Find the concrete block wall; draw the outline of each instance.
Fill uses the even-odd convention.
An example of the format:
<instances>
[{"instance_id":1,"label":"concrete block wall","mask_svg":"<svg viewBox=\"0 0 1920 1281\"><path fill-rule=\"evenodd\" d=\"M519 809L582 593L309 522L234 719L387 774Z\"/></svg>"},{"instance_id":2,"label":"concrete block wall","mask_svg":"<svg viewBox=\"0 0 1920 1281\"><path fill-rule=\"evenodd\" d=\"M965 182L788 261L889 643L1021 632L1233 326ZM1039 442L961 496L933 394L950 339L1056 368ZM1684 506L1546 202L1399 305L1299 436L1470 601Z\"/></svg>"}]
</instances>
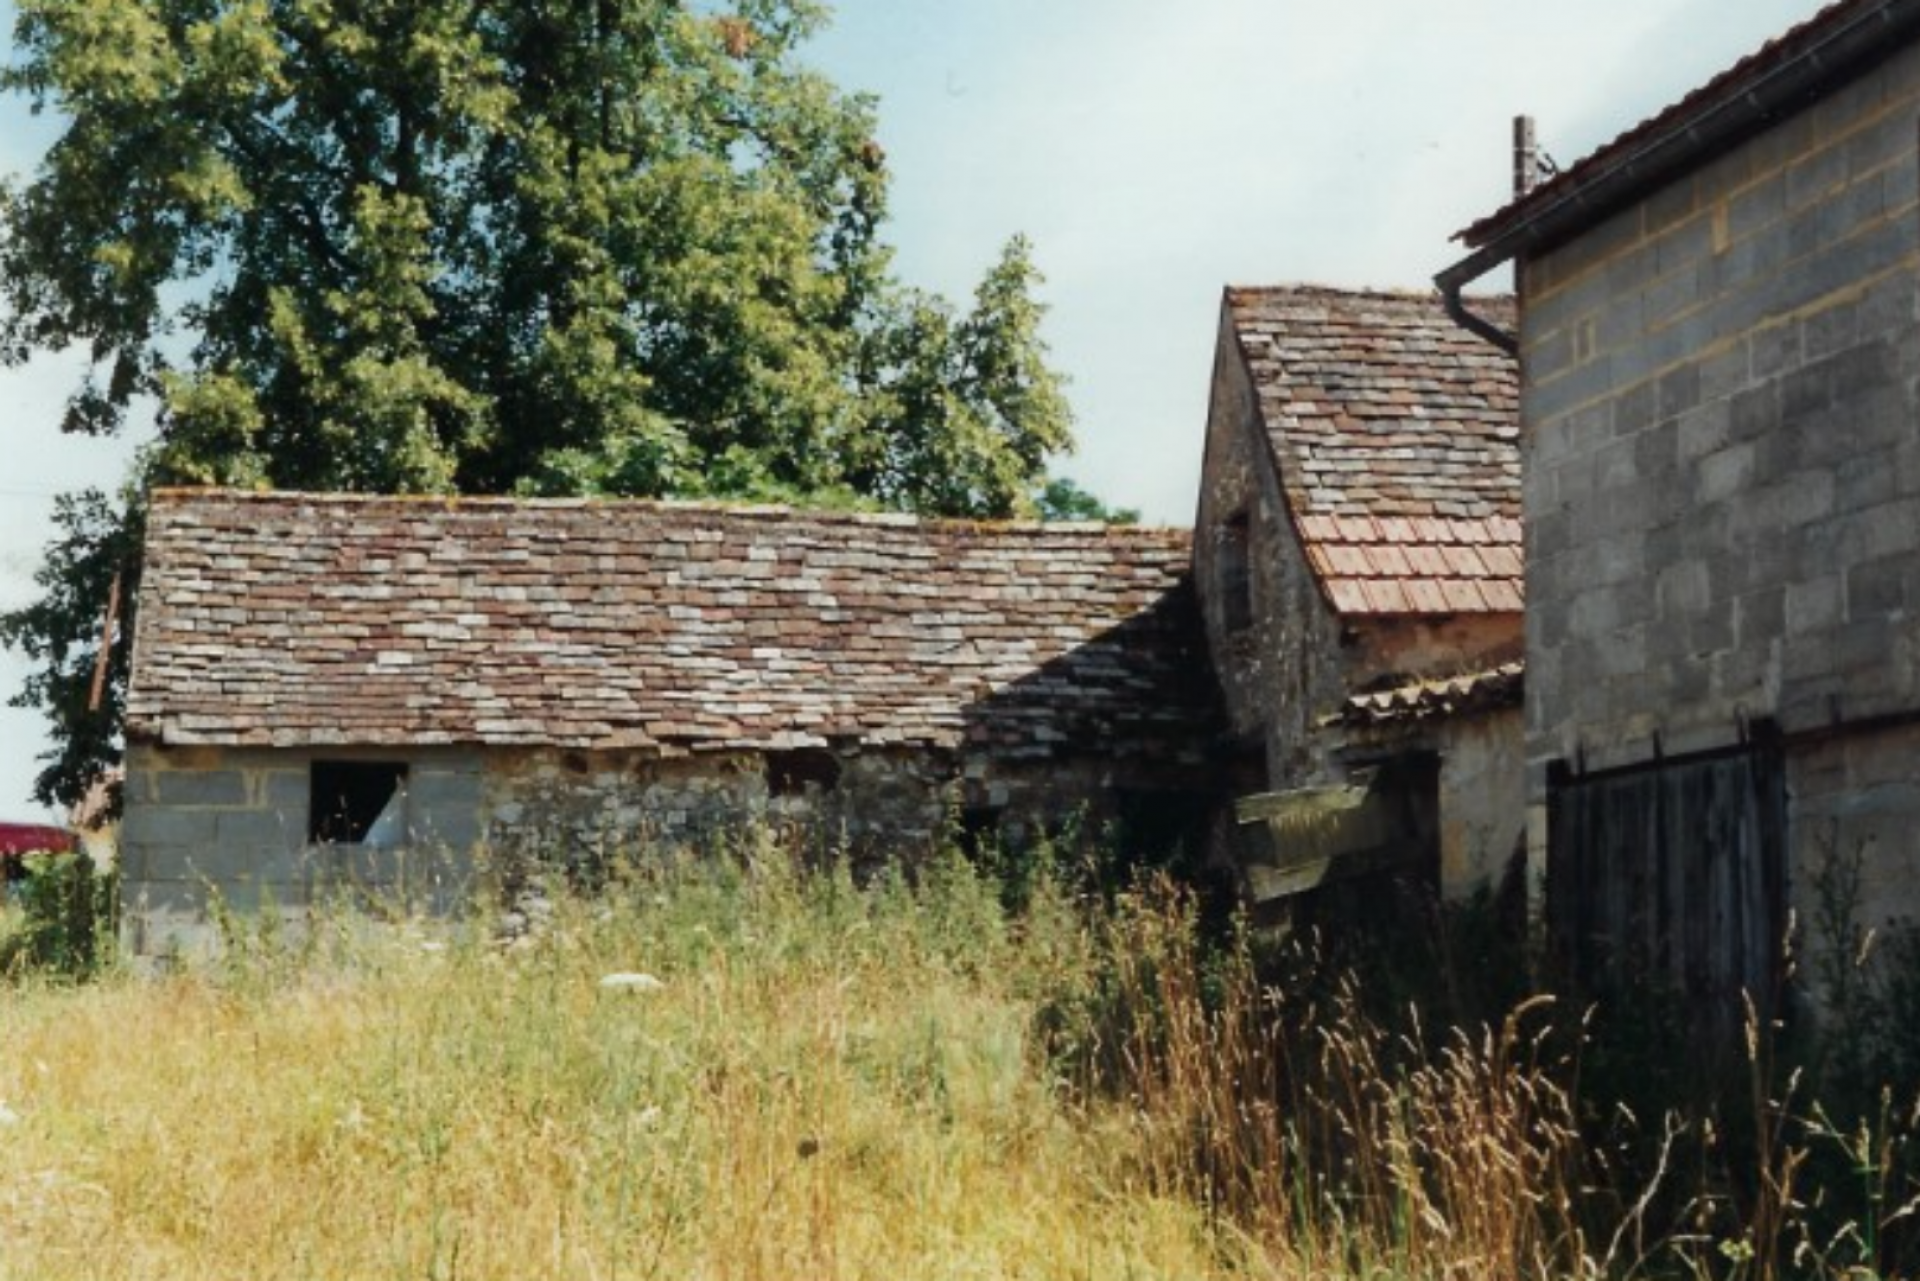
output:
<instances>
[{"instance_id":1,"label":"concrete block wall","mask_svg":"<svg viewBox=\"0 0 1920 1281\"><path fill-rule=\"evenodd\" d=\"M218 905L255 918L271 910L298 921L313 907L359 893L404 897L428 909L443 910L464 893L470 870L466 856L479 835L480 765L477 757L443 750L407 754L360 753L365 759L407 759L409 846L395 851L309 845L310 765L316 755L339 760L350 754L257 749L159 748L135 743L126 754L125 819L119 833L123 940L136 955L159 955L175 949L202 952L216 942Z\"/></svg>"},{"instance_id":2,"label":"concrete block wall","mask_svg":"<svg viewBox=\"0 0 1920 1281\"><path fill-rule=\"evenodd\" d=\"M1916 206L1916 121L1920 119L1920 53L1910 49L1838 93L1523 268L1530 750L1536 762L1582 755L1593 766L1648 760L1656 735L1667 753L1726 745L1742 718L1775 717L1788 732L1920 707L1920 436L1914 381L1920 374L1920 206Z\"/></svg>"},{"instance_id":3,"label":"concrete block wall","mask_svg":"<svg viewBox=\"0 0 1920 1281\"><path fill-rule=\"evenodd\" d=\"M1846 937L1836 938L1831 916L1835 908L1846 910L1852 927L1884 936L1889 927L1920 925L1920 724L1868 729L1808 744L1792 757L1789 783L1793 813L1789 855L1795 874L1789 877L1790 900L1799 930L1800 972L1817 985L1831 950L1848 945ZM1833 868L1852 862L1858 870L1858 883L1848 901L1823 901L1836 883Z\"/></svg>"},{"instance_id":4,"label":"concrete block wall","mask_svg":"<svg viewBox=\"0 0 1920 1281\"><path fill-rule=\"evenodd\" d=\"M1743 723L1768 717L1782 729L1788 758L1789 892L1804 930L1817 871L1831 841L1870 846L1871 913L1879 920L1920 912L1920 732L1901 724L1920 713L1920 83L1920 50L1908 48L1843 88L1575 239L1522 264L1528 630L1527 714L1532 844L1543 857L1546 765L1558 759L1603 769L1737 743Z\"/></svg>"}]
</instances>

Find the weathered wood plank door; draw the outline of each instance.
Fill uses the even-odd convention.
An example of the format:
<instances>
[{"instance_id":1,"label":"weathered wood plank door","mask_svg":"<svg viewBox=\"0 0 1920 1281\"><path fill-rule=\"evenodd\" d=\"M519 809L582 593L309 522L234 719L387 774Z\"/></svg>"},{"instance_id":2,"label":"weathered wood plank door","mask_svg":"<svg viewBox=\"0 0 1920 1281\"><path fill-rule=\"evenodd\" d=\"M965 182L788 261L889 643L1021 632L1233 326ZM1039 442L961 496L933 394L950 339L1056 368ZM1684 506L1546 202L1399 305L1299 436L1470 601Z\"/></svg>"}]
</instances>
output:
<instances>
[{"instance_id":1,"label":"weathered wood plank door","mask_svg":"<svg viewBox=\"0 0 1920 1281\"><path fill-rule=\"evenodd\" d=\"M1718 754L1661 761L1642 767L1583 776L1556 769L1549 788L1548 922L1555 947L1578 986L1589 989L1624 984L1656 984L1708 1006L1721 1018L1738 1012L1743 991L1768 1010L1778 987L1785 922L1785 788L1781 752L1762 743Z\"/></svg>"}]
</instances>

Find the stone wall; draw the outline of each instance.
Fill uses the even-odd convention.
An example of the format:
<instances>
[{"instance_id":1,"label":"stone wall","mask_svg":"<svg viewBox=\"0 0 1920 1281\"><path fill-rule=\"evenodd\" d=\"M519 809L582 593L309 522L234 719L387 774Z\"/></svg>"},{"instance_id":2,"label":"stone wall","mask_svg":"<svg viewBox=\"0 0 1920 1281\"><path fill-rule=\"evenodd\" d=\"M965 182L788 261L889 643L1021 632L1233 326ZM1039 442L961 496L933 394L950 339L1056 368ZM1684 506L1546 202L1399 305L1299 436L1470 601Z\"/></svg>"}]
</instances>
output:
<instances>
[{"instance_id":1,"label":"stone wall","mask_svg":"<svg viewBox=\"0 0 1920 1281\"><path fill-rule=\"evenodd\" d=\"M124 937L136 955L203 949L216 942L217 902L252 917L275 910L292 920L344 894L367 893L410 908L444 913L467 901L482 877L514 880L534 871L591 872L615 857L668 846L710 850L754 824L767 824L823 854L846 855L859 867L929 852L953 822L1016 844L1078 820L1094 831L1126 813L1132 796L1166 797L1205 810L1212 781L1201 768L1184 772L1090 756L1017 762L909 748L662 756L652 753L430 748L365 752L209 748L163 749L136 745L128 754L128 818L122 830ZM311 772L315 759L396 763L406 767L405 846L392 850L308 843Z\"/></svg>"},{"instance_id":2,"label":"stone wall","mask_svg":"<svg viewBox=\"0 0 1920 1281\"><path fill-rule=\"evenodd\" d=\"M1488 709L1399 723L1351 726L1329 734L1341 757L1359 762L1422 754L1438 758L1439 886L1443 899L1456 900L1499 889L1516 855L1523 851L1526 801L1522 713L1518 707Z\"/></svg>"},{"instance_id":3,"label":"stone wall","mask_svg":"<svg viewBox=\"0 0 1920 1281\"><path fill-rule=\"evenodd\" d=\"M1549 761L1604 768L1736 744L1746 723L1774 720L1788 748L1793 898L1804 906L1814 832L1835 814L1876 829L1874 859L1893 869L1913 862L1920 801L1912 732L1868 730L1920 713L1920 294L1920 219L1916 219L1916 119L1920 119L1920 50L1908 49L1819 102L1522 268L1528 584L1528 740L1533 799L1543 801ZM1907 912L1920 905L1920 881L1875 873L1876 894Z\"/></svg>"},{"instance_id":4,"label":"stone wall","mask_svg":"<svg viewBox=\"0 0 1920 1281\"><path fill-rule=\"evenodd\" d=\"M1337 708L1346 695L1340 624L1312 577L1276 477L1264 435L1254 391L1229 320L1223 318L1213 381L1195 538L1196 575L1209 644L1234 735L1264 750L1268 785L1278 787L1326 776L1329 768L1321 738L1313 730L1318 717ZM1222 551L1235 517L1245 517L1251 606L1248 626L1230 627Z\"/></svg>"},{"instance_id":5,"label":"stone wall","mask_svg":"<svg viewBox=\"0 0 1920 1281\"><path fill-rule=\"evenodd\" d=\"M1512 615L1342 620L1327 602L1301 548L1259 421L1255 393L1230 323L1223 321L1213 382L1195 539L1196 574L1208 638L1233 733L1264 752L1264 778L1252 790L1288 790L1346 778L1353 738L1322 725L1355 692L1391 678L1452 675L1516 658L1522 640ZM1499 877L1513 853L1523 824L1525 783L1521 718L1517 710L1419 726L1415 733L1371 734L1363 751L1430 753L1440 758L1441 876L1444 894L1463 897ZM1230 625L1226 545L1238 517L1246 518L1249 606L1244 627ZM1241 854L1256 861L1266 852L1257 846Z\"/></svg>"}]
</instances>

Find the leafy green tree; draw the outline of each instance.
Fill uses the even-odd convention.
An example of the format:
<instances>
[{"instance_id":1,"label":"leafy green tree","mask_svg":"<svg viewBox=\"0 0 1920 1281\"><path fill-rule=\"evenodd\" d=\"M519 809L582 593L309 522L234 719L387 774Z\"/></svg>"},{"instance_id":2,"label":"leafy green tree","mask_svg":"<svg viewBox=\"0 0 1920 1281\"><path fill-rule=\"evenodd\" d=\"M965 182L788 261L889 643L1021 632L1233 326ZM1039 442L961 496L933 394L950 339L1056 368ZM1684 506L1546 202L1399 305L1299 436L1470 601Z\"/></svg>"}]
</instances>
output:
<instances>
[{"instance_id":1,"label":"leafy green tree","mask_svg":"<svg viewBox=\"0 0 1920 1281\"><path fill-rule=\"evenodd\" d=\"M1048 479L1039 492L1036 505L1040 518L1049 521L1086 521L1125 525L1138 524L1141 519L1139 509L1111 507L1094 494L1082 488L1070 478L1062 476Z\"/></svg>"},{"instance_id":2,"label":"leafy green tree","mask_svg":"<svg viewBox=\"0 0 1920 1281\"><path fill-rule=\"evenodd\" d=\"M0 82L67 123L30 183L0 194L0 360L82 345L93 362L67 406L66 430L110 434L153 403L159 429L140 481L328 490L727 495L883 505L927 513L996 516L1030 513L1047 457L1071 446L1067 405L1045 358L1030 250L1015 238L966 312L896 281L883 240L888 178L869 99L842 94L799 61L825 10L807 0L19 0L15 60ZM63 507L38 604L7 617L0 634L43 665L18 701L48 709L63 744L35 794L68 801L111 752L117 693L101 717L75 710L68 678L91 665L111 563L128 573L137 560L137 510L92 493Z\"/></svg>"}]
</instances>

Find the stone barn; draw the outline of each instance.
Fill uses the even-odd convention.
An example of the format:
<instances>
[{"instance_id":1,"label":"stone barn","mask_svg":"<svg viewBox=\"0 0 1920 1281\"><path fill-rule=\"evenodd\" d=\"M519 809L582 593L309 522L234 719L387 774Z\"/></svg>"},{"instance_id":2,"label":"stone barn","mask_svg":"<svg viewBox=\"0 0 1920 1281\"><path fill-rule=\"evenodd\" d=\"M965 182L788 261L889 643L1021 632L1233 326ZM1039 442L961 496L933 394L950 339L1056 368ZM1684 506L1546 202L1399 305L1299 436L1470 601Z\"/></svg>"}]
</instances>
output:
<instances>
[{"instance_id":1,"label":"stone barn","mask_svg":"<svg viewBox=\"0 0 1920 1281\"><path fill-rule=\"evenodd\" d=\"M1439 278L1450 292L1511 261L1519 279L1520 319L1482 318L1475 326L1522 357L1528 610L1526 705L1533 850L1546 859L1550 919L1572 965L1595 975L1625 971L1733 1006L1742 988L1764 1001L1781 981L1782 939L1797 920L1812 974L1835 939L1819 935L1826 889L1845 888L1861 929L1920 914L1920 202L1916 202L1920 115L1920 2L1845 0L1818 15L1461 234L1474 252Z\"/></svg>"},{"instance_id":2,"label":"stone barn","mask_svg":"<svg viewBox=\"0 0 1920 1281\"><path fill-rule=\"evenodd\" d=\"M1218 699L1190 576L1186 531L1040 523L968 523L681 503L365 497L168 489L152 495L128 706L122 877L127 936L141 953L204 939L213 902L297 910L345 885L409 891L458 884L477 850L577 864L649 842L705 842L763 820L857 859L913 856L945 829L1018 841L1062 824L1118 825L1116 839L1164 845L1205 839L1217 786Z\"/></svg>"},{"instance_id":3,"label":"stone barn","mask_svg":"<svg viewBox=\"0 0 1920 1281\"><path fill-rule=\"evenodd\" d=\"M1209 647L1224 694L1243 835L1238 861L1248 895L1267 903L1368 873L1400 873L1454 898L1499 881L1519 848L1525 820L1521 739L1522 562L1515 362L1451 324L1436 295L1292 287L1226 290L1217 344L1195 537L1195 565Z\"/></svg>"}]
</instances>

